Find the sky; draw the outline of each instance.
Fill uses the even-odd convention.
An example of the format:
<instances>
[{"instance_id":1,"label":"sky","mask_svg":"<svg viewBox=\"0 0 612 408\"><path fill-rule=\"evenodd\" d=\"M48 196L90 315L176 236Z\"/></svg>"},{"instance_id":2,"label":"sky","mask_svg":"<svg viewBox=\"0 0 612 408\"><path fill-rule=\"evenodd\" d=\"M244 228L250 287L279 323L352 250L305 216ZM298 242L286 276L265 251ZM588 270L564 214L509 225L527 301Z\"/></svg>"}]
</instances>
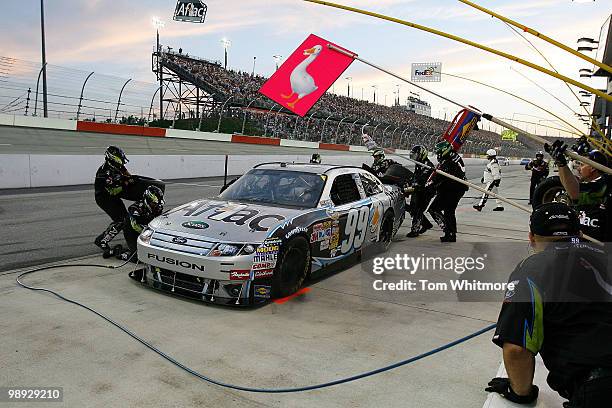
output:
<instances>
[{"instance_id":1,"label":"sky","mask_svg":"<svg viewBox=\"0 0 612 408\"><path fill-rule=\"evenodd\" d=\"M230 39L229 68L251 72L255 56L255 72L265 76L271 75L275 68L274 55L288 56L311 32L358 53L363 58L409 79L411 63L442 61L442 71L483 81L511 91L556 113L576 124L573 112L520 75L525 75L552 93L577 112L579 105L563 82L508 60L465 45L408 27L299 0L205 0L209 10L204 25L172 21L176 1L168 0L52 0L45 3L46 51L49 64L102 73L147 82L156 81L151 69L151 56L155 43L155 30L150 19L156 15L166 23L160 31L161 43L194 55L215 60L223 60L222 38ZM458 35L543 65L545 61L522 39L501 22L458 1L448 0L336 0L341 3L396 17ZM612 0L579 1L563 0L478 0L479 4L529 26L574 48L578 37L598 38L601 26L612 11ZM0 19L0 56L40 62L40 2L36 0L4 2ZM446 96L498 116L558 127L556 123L545 121L551 117L529 105L479 85L443 76L443 82L423 85ZM330 91L346 95L349 76L354 98L372 99L375 84L378 103L392 104L398 83L402 102L412 90L431 104L434 116L450 115L457 111L456 107L357 61L347 70ZM578 78L578 68L593 68L589 63L531 36L527 35L562 74L600 88L603 84L594 79ZM529 130L544 130L528 124L521 124Z\"/></svg>"}]
</instances>

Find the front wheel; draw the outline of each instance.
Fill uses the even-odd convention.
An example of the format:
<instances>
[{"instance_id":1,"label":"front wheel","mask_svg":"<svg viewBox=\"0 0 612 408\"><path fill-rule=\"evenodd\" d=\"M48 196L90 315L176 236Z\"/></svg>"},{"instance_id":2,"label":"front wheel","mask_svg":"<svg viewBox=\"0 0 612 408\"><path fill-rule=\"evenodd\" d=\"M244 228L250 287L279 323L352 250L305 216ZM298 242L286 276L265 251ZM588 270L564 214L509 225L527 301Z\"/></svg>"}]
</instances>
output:
<instances>
[{"instance_id":1,"label":"front wheel","mask_svg":"<svg viewBox=\"0 0 612 408\"><path fill-rule=\"evenodd\" d=\"M302 285L307 275L310 265L310 258L311 256L309 242L302 236L296 236L286 243L281 250L274 273L272 280L272 296L276 298L280 298L288 296L296 292Z\"/></svg>"}]
</instances>

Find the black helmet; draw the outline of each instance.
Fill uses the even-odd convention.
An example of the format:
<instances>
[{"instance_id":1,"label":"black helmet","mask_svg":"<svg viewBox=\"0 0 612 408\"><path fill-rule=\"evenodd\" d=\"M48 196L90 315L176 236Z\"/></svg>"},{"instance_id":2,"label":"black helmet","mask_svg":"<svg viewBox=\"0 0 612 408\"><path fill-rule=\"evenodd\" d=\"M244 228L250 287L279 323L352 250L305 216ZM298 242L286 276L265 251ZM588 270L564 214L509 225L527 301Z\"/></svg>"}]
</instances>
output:
<instances>
[{"instance_id":1,"label":"black helmet","mask_svg":"<svg viewBox=\"0 0 612 408\"><path fill-rule=\"evenodd\" d=\"M121 148L114 146L110 146L106 149L105 156L105 160L108 165L113 168L120 169L129 161Z\"/></svg>"},{"instance_id":2,"label":"black helmet","mask_svg":"<svg viewBox=\"0 0 612 408\"><path fill-rule=\"evenodd\" d=\"M428 151L424 146L420 145L416 145L411 149L410 156L411 159L422 163L427 159L428 155Z\"/></svg>"},{"instance_id":3,"label":"black helmet","mask_svg":"<svg viewBox=\"0 0 612 408\"><path fill-rule=\"evenodd\" d=\"M542 158L543 160L544 156L544 153L541 151L537 151L535 155L536 159L538 158Z\"/></svg>"},{"instance_id":4,"label":"black helmet","mask_svg":"<svg viewBox=\"0 0 612 408\"><path fill-rule=\"evenodd\" d=\"M579 139L577 143L572 146L572 150L573 150L578 154L582 156L588 156L592 149L587 139L584 136Z\"/></svg>"},{"instance_id":5,"label":"black helmet","mask_svg":"<svg viewBox=\"0 0 612 408\"><path fill-rule=\"evenodd\" d=\"M143 201L148 211L155 216L159 215L163 212L163 208L165 203L163 199L164 195L163 191L159 187L155 186L149 186L145 191L143 195Z\"/></svg>"},{"instance_id":6,"label":"black helmet","mask_svg":"<svg viewBox=\"0 0 612 408\"><path fill-rule=\"evenodd\" d=\"M321 164L321 158L320 154L316 153L312 154L310 161L311 164Z\"/></svg>"},{"instance_id":7,"label":"black helmet","mask_svg":"<svg viewBox=\"0 0 612 408\"><path fill-rule=\"evenodd\" d=\"M452 151L453 153L453 149L452 145L447 141L445 140L436 144L435 149L438 161L440 161L451 154Z\"/></svg>"}]
</instances>

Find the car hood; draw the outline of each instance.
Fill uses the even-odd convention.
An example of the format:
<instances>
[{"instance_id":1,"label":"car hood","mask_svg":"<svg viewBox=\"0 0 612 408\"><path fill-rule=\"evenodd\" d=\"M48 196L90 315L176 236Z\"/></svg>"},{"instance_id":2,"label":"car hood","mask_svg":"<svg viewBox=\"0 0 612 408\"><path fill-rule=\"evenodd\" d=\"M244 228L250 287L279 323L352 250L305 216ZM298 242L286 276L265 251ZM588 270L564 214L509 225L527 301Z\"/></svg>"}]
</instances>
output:
<instances>
[{"instance_id":1,"label":"car hood","mask_svg":"<svg viewBox=\"0 0 612 408\"><path fill-rule=\"evenodd\" d=\"M205 199L194 201L176 208L153 220L149 225L152 229L174 233L183 236L195 236L210 239L216 241L242 243L257 243L262 242L279 226L289 221L294 217L315 209L296 209L220 200L212 200Z\"/></svg>"}]
</instances>

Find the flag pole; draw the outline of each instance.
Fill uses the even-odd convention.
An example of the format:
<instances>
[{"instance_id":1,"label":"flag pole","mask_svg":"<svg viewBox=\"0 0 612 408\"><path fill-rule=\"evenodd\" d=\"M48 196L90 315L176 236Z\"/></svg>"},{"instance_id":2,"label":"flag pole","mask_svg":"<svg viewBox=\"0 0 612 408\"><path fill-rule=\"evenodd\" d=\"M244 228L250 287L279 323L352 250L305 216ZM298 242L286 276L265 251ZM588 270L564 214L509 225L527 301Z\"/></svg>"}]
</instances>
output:
<instances>
[{"instance_id":1,"label":"flag pole","mask_svg":"<svg viewBox=\"0 0 612 408\"><path fill-rule=\"evenodd\" d=\"M343 54L361 62L418 88L428 93L436 96L450 103L483 117L488 120L501 126L514 131L543 145L549 143L546 139L526 131L501 120L489 114L484 113L473 107L468 106L444 96L425 87L417 84L401 76L364 59L355 54L345 50L332 44L326 44L330 49ZM612 169L602 165L586 157L581 156L572 151L568 150L565 153L568 157L586 164L601 171L612 175Z\"/></svg>"},{"instance_id":2,"label":"flag pole","mask_svg":"<svg viewBox=\"0 0 612 408\"><path fill-rule=\"evenodd\" d=\"M512 55L458 36L435 29L407 21L384 15L352 7L330 2L318 0L304 0L304 1L345 10L393 22L431 33L440 36L475 47L529 67L585 90L602 98L612 102L612 96L592 87L543 67L531 62Z\"/></svg>"},{"instance_id":3,"label":"flag pole","mask_svg":"<svg viewBox=\"0 0 612 408\"><path fill-rule=\"evenodd\" d=\"M606 64L598 61L573 49L562 43L522 24L486 8L467 0L459 0L459 1L494 17L502 21L518 28L543 40L576 56L601 68L610 73L612 73L612 68Z\"/></svg>"}]
</instances>

